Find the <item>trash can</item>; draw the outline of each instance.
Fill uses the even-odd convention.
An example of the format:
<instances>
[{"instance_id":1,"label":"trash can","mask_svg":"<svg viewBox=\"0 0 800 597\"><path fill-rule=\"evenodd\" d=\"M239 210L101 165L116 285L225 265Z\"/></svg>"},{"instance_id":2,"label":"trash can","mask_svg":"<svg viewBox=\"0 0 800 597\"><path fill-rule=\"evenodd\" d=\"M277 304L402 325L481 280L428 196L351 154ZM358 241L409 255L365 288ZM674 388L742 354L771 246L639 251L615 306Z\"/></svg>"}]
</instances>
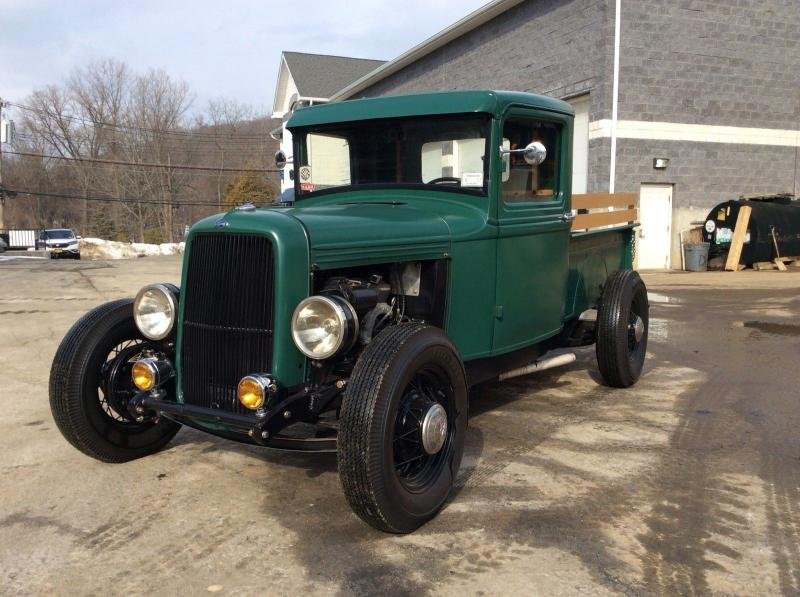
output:
<instances>
[{"instance_id":1,"label":"trash can","mask_svg":"<svg viewBox=\"0 0 800 597\"><path fill-rule=\"evenodd\" d=\"M705 242L699 243L687 243L684 245L685 259L685 270L692 271L698 272L707 270L708 262L708 258L710 243Z\"/></svg>"}]
</instances>

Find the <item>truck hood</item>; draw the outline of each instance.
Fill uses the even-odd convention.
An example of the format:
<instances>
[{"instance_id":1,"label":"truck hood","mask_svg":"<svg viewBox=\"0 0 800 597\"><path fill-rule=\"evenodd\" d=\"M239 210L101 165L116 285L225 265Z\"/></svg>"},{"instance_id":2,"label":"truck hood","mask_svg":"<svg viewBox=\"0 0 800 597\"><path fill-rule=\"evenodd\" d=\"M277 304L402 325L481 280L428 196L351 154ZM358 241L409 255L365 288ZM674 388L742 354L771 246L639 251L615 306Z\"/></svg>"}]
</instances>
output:
<instances>
[{"instance_id":1,"label":"truck hood","mask_svg":"<svg viewBox=\"0 0 800 597\"><path fill-rule=\"evenodd\" d=\"M463 197L447 198L445 193L435 192L426 195L406 196L396 192L393 196L376 200L360 195L327 198L323 201L308 200L290 207L268 207L251 210L236 210L206 218L193 227L193 232L210 231L219 232L268 233L278 245L302 240L305 245L310 266L322 269L356 265L445 258L450 255L452 243L486 238L497 233L488 226L484 198L476 198L473 205L466 204Z\"/></svg>"},{"instance_id":2,"label":"truck hood","mask_svg":"<svg viewBox=\"0 0 800 597\"><path fill-rule=\"evenodd\" d=\"M374 263L378 260L392 261L397 260L442 258L450 250L451 234L450 228L444 218L437 214L408 204L397 202L374 203L368 202L355 202L307 208L291 208L286 211L304 225L309 239L312 263L324 268L347 264Z\"/></svg>"}]
</instances>

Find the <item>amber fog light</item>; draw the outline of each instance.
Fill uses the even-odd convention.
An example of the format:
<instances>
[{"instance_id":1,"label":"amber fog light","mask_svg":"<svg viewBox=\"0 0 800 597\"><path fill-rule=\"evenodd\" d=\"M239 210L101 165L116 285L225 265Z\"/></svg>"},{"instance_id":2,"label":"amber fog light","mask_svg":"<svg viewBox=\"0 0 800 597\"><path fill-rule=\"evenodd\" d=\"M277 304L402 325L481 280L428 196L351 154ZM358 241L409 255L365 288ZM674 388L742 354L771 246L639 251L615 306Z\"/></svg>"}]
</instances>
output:
<instances>
[{"instance_id":1,"label":"amber fog light","mask_svg":"<svg viewBox=\"0 0 800 597\"><path fill-rule=\"evenodd\" d=\"M240 402L244 407L255 411L265 404L268 395L274 388L274 381L267 376L259 375L248 375L241 379L237 388L237 395Z\"/></svg>"},{"instance_id":2,"label":"amber fog light","mask_svg":"<svg viewBox=\"0 0 800 597\"><path fill-rule=\"evenodd\" d=\"M156 386L158 373L156 368L150 360L146 359L135 362L132 368L132 377L134 385L141 391L148 391L152 389Z\"/></svg>"}]
</instances>

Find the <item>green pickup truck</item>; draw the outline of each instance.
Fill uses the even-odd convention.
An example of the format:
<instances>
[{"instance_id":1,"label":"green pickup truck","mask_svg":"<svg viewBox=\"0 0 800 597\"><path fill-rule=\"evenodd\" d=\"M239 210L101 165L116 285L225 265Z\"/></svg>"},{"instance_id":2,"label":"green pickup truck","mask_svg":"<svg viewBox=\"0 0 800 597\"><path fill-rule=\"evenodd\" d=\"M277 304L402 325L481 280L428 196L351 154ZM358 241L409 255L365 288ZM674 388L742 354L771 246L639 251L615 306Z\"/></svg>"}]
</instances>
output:
<instances>
[{"instance_id":1,"label":"green pickup truck","mask_svg":"<svg viewBox=\"0 0 800 597\"><path fill-rule=\"evenodd\" d=\"M459 470L467 429L469 389L481 383L525 374L575 359L563 349L595 343L599 370L610 387L630 387L640 375L646 351L649 307L645 285L632 267L634 208L612 209L621 196L570 195L573 110L563 101L522 92L462 91L355 100L297 110L287 125L293 136L293 156L275 155L279 167L292 160L296 176L294 202L262 207L248 205L199 221L188 233L180 288L166 283L146 285L135 298L100 305L77 322L62 341L52 364L49 390L52 412L62 435L80 451L105 462L125 462L161 450L184 424L231 440L277 448L337 452L340 481L350 507L367 523L385 532L409 533L436 515L447 499Z\"/></svg>"}]
</instances>

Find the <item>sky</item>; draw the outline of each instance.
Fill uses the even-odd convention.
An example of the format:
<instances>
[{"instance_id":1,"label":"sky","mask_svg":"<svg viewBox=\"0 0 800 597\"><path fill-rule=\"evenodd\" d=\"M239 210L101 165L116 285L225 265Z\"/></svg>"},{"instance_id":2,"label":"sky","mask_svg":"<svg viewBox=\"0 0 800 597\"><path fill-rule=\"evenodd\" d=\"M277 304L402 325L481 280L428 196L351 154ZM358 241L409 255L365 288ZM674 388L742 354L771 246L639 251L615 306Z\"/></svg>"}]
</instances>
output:
<instances>
[{"instance_id":1,"label":"sky","mask_svg":"<svg viewBox=\"0 0 800 597\"><path fill-rule=\"evenodd\" d=\"M313 0L280 2L273 0L115 0L0 0L0 97L20 104L35 88L64 81L72 69L97 59L114 58L125 62L137 72L160 68L176 79L187 81L196 97L191 109L201 113L210 99L231 98L253 105L261 113L270 113L281 52L287 50L390 60L488 2L488 0Z\"/></svg>"}]
</instances>

